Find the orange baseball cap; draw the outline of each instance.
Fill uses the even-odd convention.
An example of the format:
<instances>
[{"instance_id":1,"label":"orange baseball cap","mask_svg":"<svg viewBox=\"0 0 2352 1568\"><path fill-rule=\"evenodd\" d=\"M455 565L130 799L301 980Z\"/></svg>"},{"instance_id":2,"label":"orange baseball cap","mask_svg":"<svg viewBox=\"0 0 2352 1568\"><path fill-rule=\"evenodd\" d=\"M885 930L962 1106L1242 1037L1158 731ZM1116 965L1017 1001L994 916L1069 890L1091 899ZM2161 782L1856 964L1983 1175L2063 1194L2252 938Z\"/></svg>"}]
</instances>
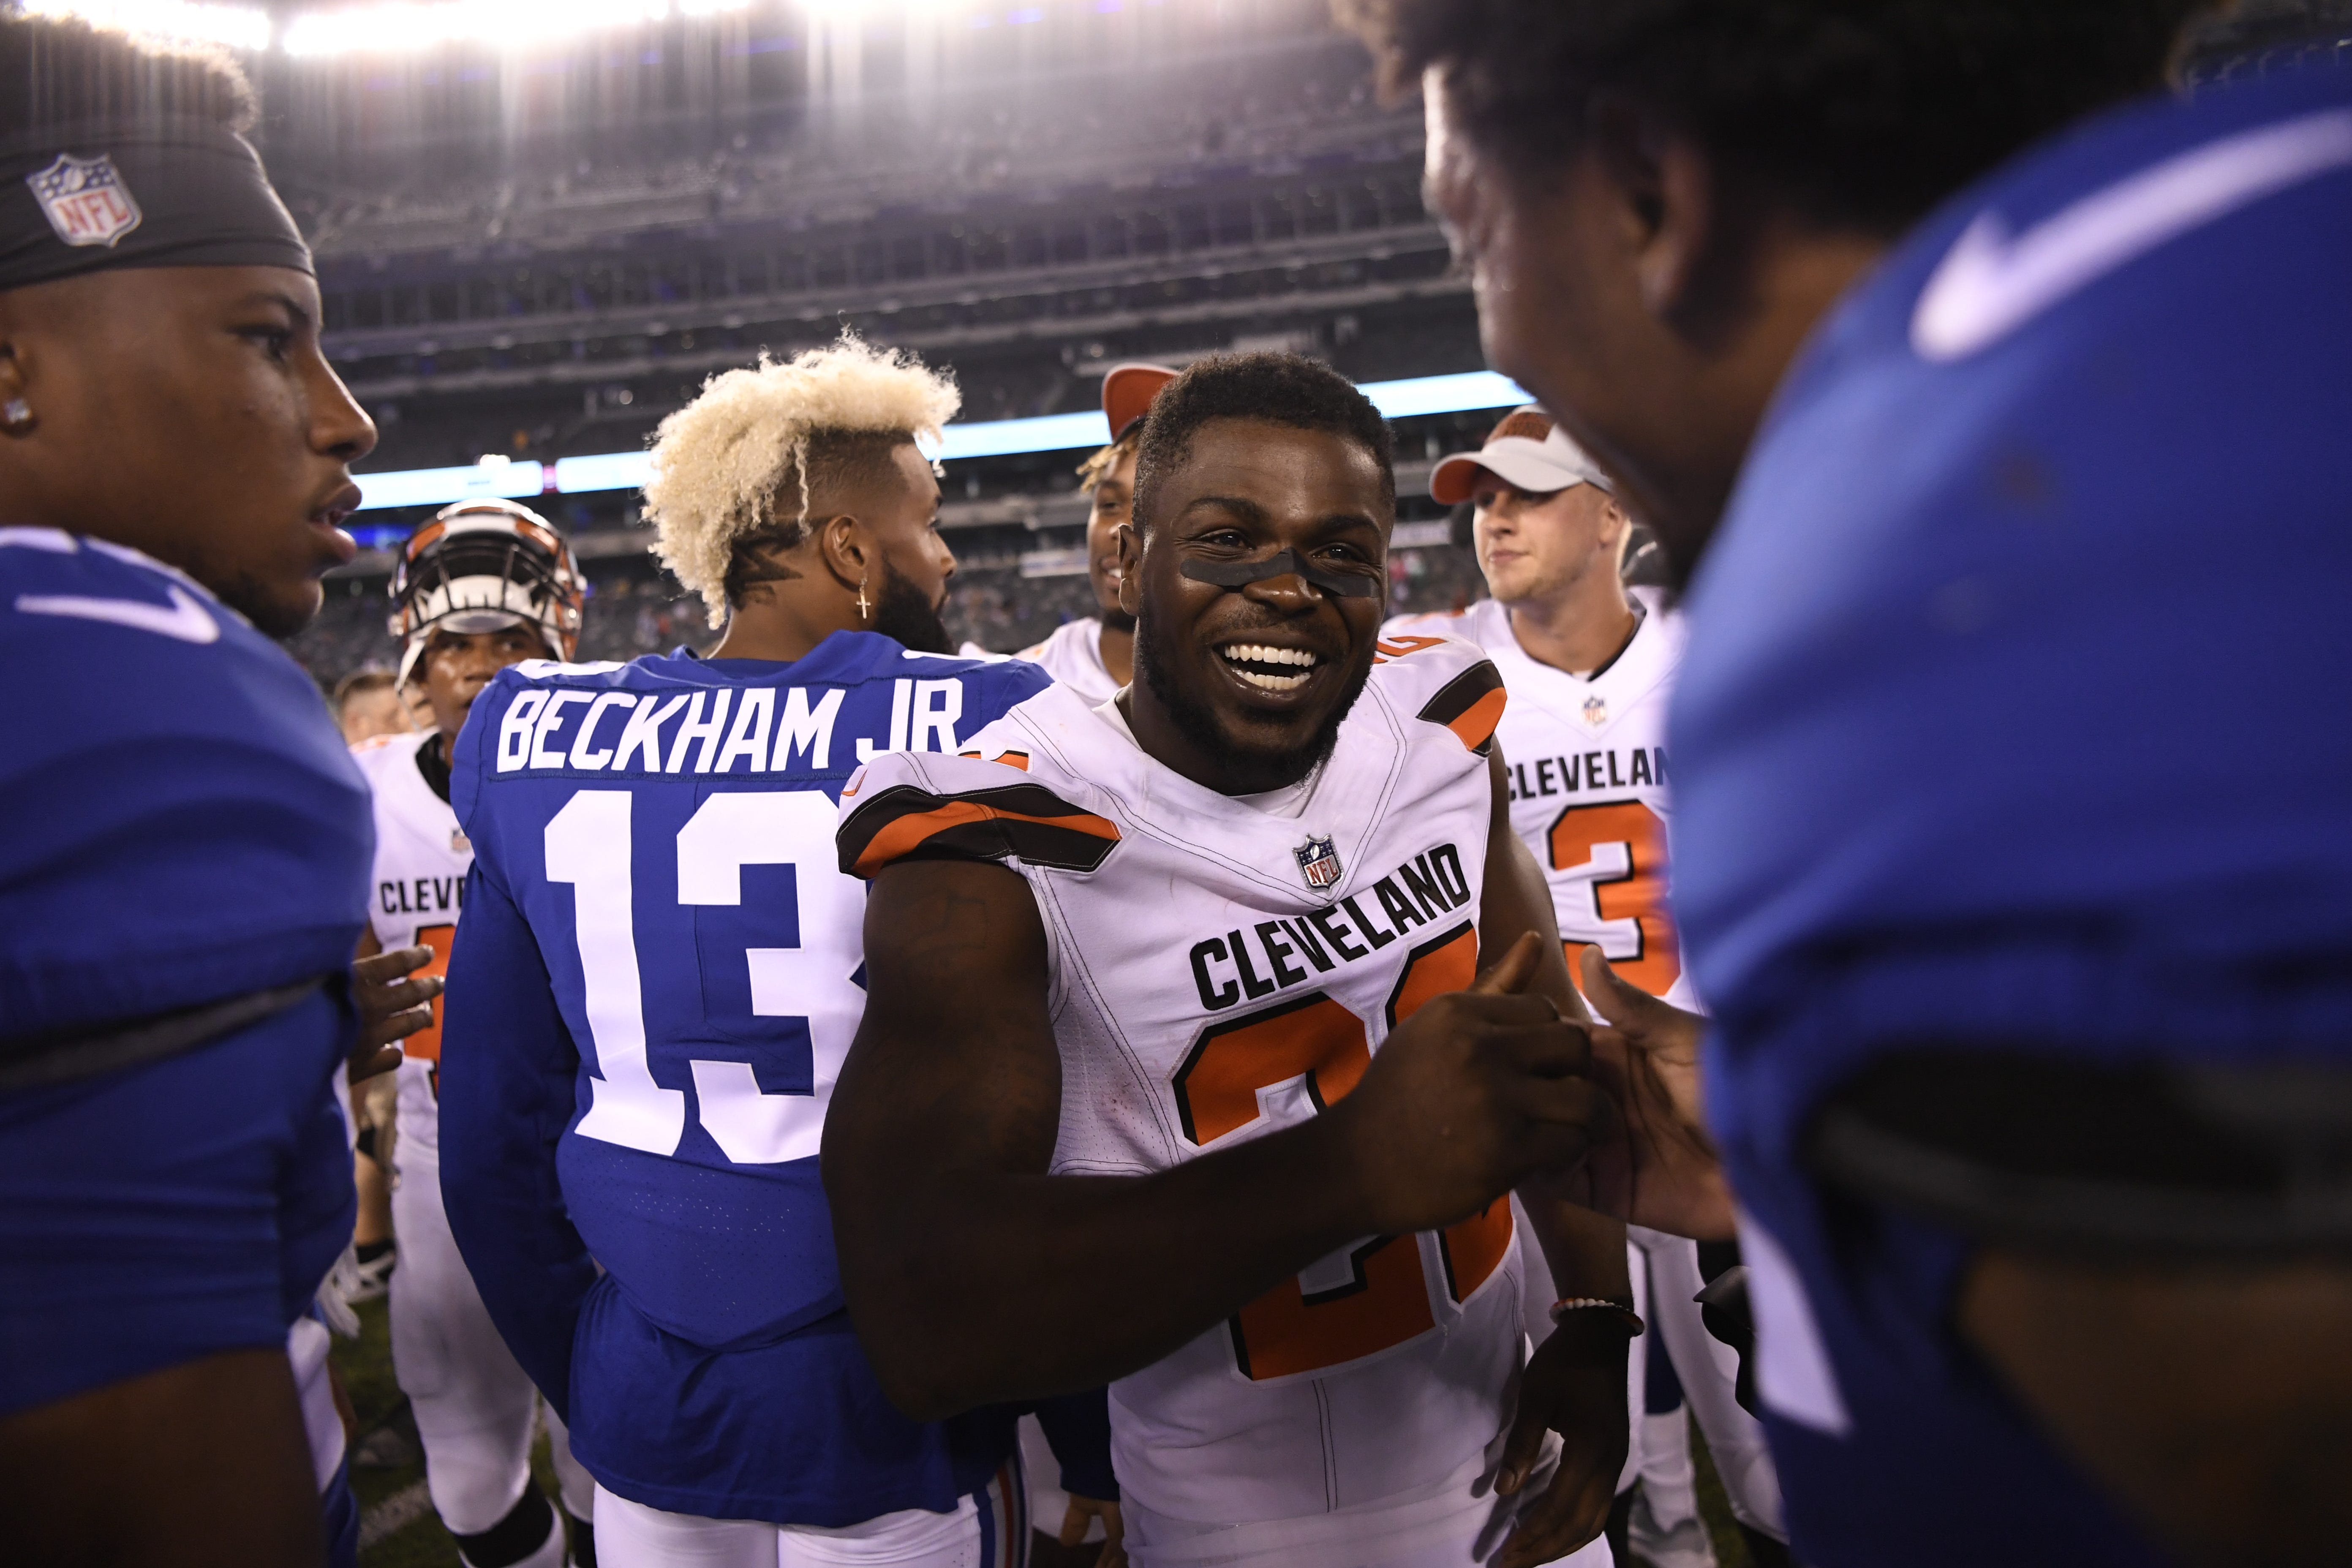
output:
<instances>
[{"instance_id":1,"label":"orange baseball cap","mask_svg":"<svg viewBox=\"0 0 2352 1568\"><path fill-rule=\"evenodd\" d=\"M1115 442L1130 426L1144 416L1159 391L1180 374L1176 369L1153 363L1138 362L1117 364L1104 375L1101 404Z\"/></svg>"}]
</instances>

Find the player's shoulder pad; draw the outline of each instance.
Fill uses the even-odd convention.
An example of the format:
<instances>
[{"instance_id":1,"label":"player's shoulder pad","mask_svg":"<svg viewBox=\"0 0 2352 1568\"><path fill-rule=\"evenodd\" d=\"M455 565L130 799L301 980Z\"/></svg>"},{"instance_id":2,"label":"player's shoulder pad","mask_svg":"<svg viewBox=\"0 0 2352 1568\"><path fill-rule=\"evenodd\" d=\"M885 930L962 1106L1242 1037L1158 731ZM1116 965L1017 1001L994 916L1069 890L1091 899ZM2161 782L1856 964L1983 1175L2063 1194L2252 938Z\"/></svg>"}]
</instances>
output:
<instances>
[{"instance_id":1,"label":"player's shoulder pad","mask_svg":"<svg viewBox=\"0 0 2352 1568\"><path fill-rule=\"evenodd\" d=\"M1098 868L1120 840L1118 827L1108 819L1066 800L1047 786L1027 777L1031 756L1005 741L1019 742L1020 731L1002 725L975 737L976 746L956 755L898 752L877 756L844 786L837 847L843 873L869 879L888 865L907 860L955 859L1003 863L1012 859L1041 868L1086 872Z\"/></svg>"},{"instance_id":2,"label":"player's shoulder pad","mask_svg":"<svg viewBox=\"0 0 2352 1568\"><path fill-rule=\"evenodd\" d=\"M614 661L565 662L544 658L524 660L499 670L477 696L451 750L450 804L462 827L479 840L471 820L487 769L486 761L495 752L495 738L509 709L525 694L567 684L609 686L625 683L630 665ZM543 704L547 699L543 694L533 699L534 704Z\"/></svg>"},{"instance_id":3,"label":"player's shoulder pad","mask_svg":"<svg viewBox=\"0 0 2352 1568\"><path fill-rule=\"evenodd\" d=\"M415 753L433 736L421 732L413 731L404 733L379 735L356 742L349 748L352 760L373 789L388 771L399 765L412 763Z\"/></svg>"},{"instance_id":4,"label":"player's shoulder pad","mask_svg":"<svg viewBox=\"0 0 2352 1568\"><path fill-rule=\"evenodd\" d=\"M987 724L1052 685L1052 677L1034 663L1008 656L986 655L977 658L935 655L905 650L902 657L912 664L911 673L930 679L952 676L963 680L967 696L965 717Z\"/></svg>"},{"instance_id":5,"label":"player's shoulder pad","mask_svg":"<svg viewBox=\"0 0 2352 1568\"><path fill-rule=\"evenodd\" d=\"M1399 631L1379 640L1370 682L1400 712L1450 731L1471 753L1488 755L1507 702L1502 676L1482 648L1455 637Z\"/></svg>"},{"instance_id":6,"label":"player's shoulder pad","mask_svg":"<svg viewBox=\"0 0 2352 1568\"><path fill-rule=\"evenodd\" d=\"M0 527L0 609L7 612L0 620L8 636L47 639L63 631L102 626L147 635L109 640L109 652L129 658L155 655L178 656L188 647L218 644L226 635L241 643L261 639L240 617L186 574L129 547L48 528Z\"/></svg>"},{"instance_id":7,"label":"player's shoulder pad","mask_svg":"<svg viewBox=\"0 0 2352 1568\"><path fill-rule=\"evenodd\" d=\"M1459 637L1466 611L1458 610L1411 612L1392 616L1383 625L1381 635L1382 640L1392 640L1408 636Z\"/></svg>"},{"instance_id":8,"label":"player's shoulder pad","mask_svg":"<svg viewBox=\"0 0 2352 1568\"><path fill-rule=\"evenodd\" d=\"M870 632L835 632L791 668L785 679L794 684L851 685L882 680L957 681L962 691L963 713L968 717L977 710L968 700L975 695L992 699L996 705L986 709L987 720L1051 683L1048 678L1030 673L1014 660L966 645L964 653L944 654L910 649L881 634Z\"/></svg>"}]
</instances>

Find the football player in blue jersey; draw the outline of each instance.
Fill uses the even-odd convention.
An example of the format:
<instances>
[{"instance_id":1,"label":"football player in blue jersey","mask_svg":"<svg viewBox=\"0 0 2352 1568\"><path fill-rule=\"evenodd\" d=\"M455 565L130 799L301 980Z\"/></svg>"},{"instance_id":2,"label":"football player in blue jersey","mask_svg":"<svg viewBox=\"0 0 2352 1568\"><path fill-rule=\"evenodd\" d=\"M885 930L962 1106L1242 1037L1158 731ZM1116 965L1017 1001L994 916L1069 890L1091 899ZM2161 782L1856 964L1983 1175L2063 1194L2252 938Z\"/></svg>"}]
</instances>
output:
<instances>
[{"instance_id":1,"label":"football player in blue jersey","mask_svg":"<svg viewBox=\"0 0 2352 1568\"><path fill-rule=\"evenodd\" d=\"M167 54L76 22L0 17L0 666L13 677L16 721L0 768L0 1537L12 1562L302 1563L352 1552L357 1530L312 1296L352 1233L353 1201L347 1136L334 1100L345 1060L414 1026L430 987L352 985L349 966L363 913L370 837L364 789L309 678L272 642L317 611L321 574L354 551L338 524L359 500L347 467L373 446L373 431L319 350L319 297L307 248L240 132L255 114L248 85L221 57Z\"/></svg>"},{"instance_id":2,"label":"football player in blue jersey","mask_svg":"<svg viewBox=\"0 0 2352 1568\"><path fill-rule=\"evenodd\" d=\"M1716 1026L1705 1057L1708 1111L1738 1197L1759 1334L1757 1378L1801 1554L1823 1565L2333 1561L2352 1521L2352 1363L2334 1343L2352 1309L2352 726L2334 721L2352 653L2342 450L2352 411L2352 77L2325 66L2075 121L2158 85L2188 0L1950 0L1927 7L1367 0L1354 7L1391 74L1427 91L1432 195L1476 278L1487 349L1602 458L1691 583L1692 647L1677 706L1679 917ZM2213 550L2217 520L2260 521L2261 562Z\"/></svg>"},{"instance_id":3,"label":"football player in blue jersey","mask_svg":"<svg viewBox=\"0 0 2352 1568\"><path fill-rule=\"evenodd\" d=\"M939 485L915 438L937 431L957 406L953 385L911 361L845 342L720 377L661 427L647 498L662 558L726 630L708 658L685 649L622 665L528 664L502 673L478 700L457 746L452 800L477 857L451 964L442 1075L442 1184L452 1229L495 1322L571 1430L573 1454L595 1478L598 1554L615 1568L658 1563L999 1564L1023 1561L1028 1540L1009 1414L956 1426L910 1422L885 1398L846 1321L816 1155L831 1089L863 1009L862 889L836 868L832 843L839 792L860 763L881 750L946 750L1047 683L1034 665L949 658L940 611L955 562L937 530ZM1076 1492L1114 1498L1097 1394L1094 1460L1066 1472Z\"/></svg>"}]
</instances>

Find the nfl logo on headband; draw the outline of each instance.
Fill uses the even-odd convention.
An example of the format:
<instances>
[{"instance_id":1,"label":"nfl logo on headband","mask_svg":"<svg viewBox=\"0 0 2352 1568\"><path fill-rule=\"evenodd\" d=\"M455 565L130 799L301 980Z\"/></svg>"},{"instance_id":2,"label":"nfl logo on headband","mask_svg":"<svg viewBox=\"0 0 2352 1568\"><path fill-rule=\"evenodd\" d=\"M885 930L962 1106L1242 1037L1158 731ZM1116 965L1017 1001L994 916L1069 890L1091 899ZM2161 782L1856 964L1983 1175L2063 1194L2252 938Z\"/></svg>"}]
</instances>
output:
<instances>
[{"instance_id":1,"label":"nfl logo on headband","mask_svg":"<svg viewBox=\"0 0 2352 1568\"><path fill-rule=\"evenodd\" d=\"M110 247L139 226L143 216L108 154L87 160L61 153L50 166L26 177L26 182L58 237L68 245L78 247L100 245Z\"/></svg>"},{"instance_id":2,"label":"nfl logo on headband","mask_svg":"<svg viewBox=\"0 0 2352 1568\"><path fill-rule=\"evenodd\" d=\"M1342 868L1332 838L1327 836L1310 837L1293 851L1308 887L1318 890L1331 888L1341 879Z\"/></svg>"}]
</instances>

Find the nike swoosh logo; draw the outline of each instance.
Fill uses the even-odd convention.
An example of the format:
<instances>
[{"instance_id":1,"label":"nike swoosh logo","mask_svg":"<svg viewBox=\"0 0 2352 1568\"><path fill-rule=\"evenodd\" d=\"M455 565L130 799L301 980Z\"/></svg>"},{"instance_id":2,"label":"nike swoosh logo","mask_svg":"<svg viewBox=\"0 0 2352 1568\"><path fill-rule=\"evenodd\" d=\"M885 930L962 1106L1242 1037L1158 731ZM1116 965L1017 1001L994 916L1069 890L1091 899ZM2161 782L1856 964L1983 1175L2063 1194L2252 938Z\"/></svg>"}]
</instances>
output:
<instances>
[{"instance_id":1,"label":"nike swoosh logo","mask_svg":"<svg viewBox=\"0 0 2352 1568\"><path fill-rule=\"evenodd\" d=\"M2181 153L2074 203L2013 238L1996 213L1979 215L1948 251L1919 295L1911 324L1912 347L1926 361L1953 362L1983 349L2099 278L2173 239L2263 198L2352 163L2352 110L2330 110L2230 136Z\"/></svg>"},{"instance_id":2,"label":"nike swoosh logo","mask_svg":"<svg viewBox=\"0 0 2352 1568\"><path fill-rule=\"evenodd\" d=\"M19 613L67 616L105 622L168 637L198 646L217 641L221 635L219 624L202 604L177 584L169 584L166 589L173 603L169 608L136 601L71 595L18 595L14 605Z\"/></svg>"}]
</instances>

